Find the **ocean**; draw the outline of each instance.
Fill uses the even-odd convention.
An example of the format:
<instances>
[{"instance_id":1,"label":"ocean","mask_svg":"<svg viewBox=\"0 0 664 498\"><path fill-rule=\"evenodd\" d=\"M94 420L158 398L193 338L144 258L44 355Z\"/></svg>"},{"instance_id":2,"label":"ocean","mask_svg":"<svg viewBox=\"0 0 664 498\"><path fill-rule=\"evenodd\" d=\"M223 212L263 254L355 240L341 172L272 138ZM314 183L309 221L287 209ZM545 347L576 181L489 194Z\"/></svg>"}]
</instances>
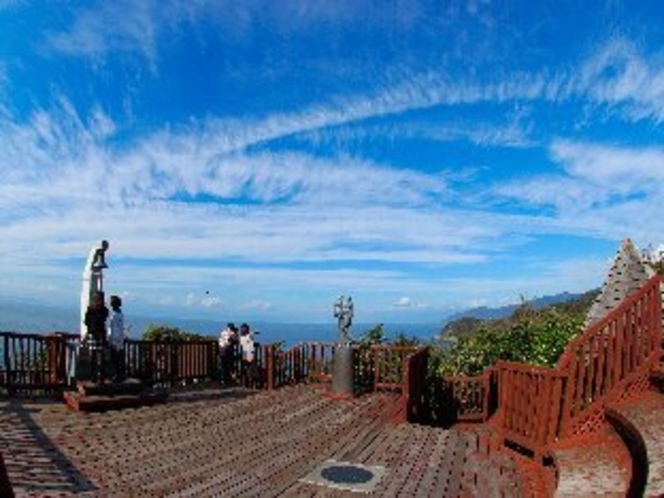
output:
<instances>
[{"instance_id":1,"label":"ocean","mask_svg":"<svg viewBox=\"0 0 664 498\"><path fill-rule=\"evenodd\" d=\"M334 342L338 340L338 329L336 323L300 323L248 322L255 334L255 338L259 343L268 344L283 341L286 348L302 342ZM409 337L414 337L423 342L427 342L439 334L442 326L437 324L384 324L383 329L387 339L391 339L402 333ZM172 320L167 323L171 326L176 326L185 331L216 338L221 330L227 324L201 320ZM352 339L359 339L369 331L374 328L376 324L356 324L351 327L350 334ZM138 327L132 327L132 330L144 330L147 325L141 326L137 323ZM138 338L143 332L130 334Z\"/></svg>"},{"instance_id":2,"label":"ocean","mask_svg":"<svg viewBox=\"0 0 664 498\"><path fill-rule=\"evenodd\" d=\"M78 314L71 312L46 310L42 313L38 308L27 308L20 309L3 307L0 301L0 331L6 331L43 334L57 331L61 332L78 333ZM301 342L313 341L318 342L335 342L338 338L337 322L330 319L330 323L289 323L267 322L248 322L252 329L257 332L256 338L260 343L267 344L283 341L286 348ZM125 321L129 337L139 339L150 324L173 327L177 327L184 331L216 338L227 322L207 319L193 319L166 317L149 317L133 315L125 313ZM386 337L390 339L400 334L416 338L423 342L427 342L440 334L442 327L441 323L421 324L395 324L385 323L383 327ZM356 323L351 327L350 334L352 339L359 339L377 325Z\"/></svg>"}]
</instances>

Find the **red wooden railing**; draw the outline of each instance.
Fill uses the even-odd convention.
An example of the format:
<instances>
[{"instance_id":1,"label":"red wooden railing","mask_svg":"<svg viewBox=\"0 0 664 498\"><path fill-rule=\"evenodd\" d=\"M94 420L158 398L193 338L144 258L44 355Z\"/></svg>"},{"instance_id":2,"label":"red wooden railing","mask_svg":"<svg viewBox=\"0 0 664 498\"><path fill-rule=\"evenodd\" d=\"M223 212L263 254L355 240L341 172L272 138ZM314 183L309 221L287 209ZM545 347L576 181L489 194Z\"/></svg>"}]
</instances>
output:
<instances>
[{"instance_id":1,"label":"red wooden railing","mask_svg":"<svg viewBox=\"0 0 664 498\"><path fill-rule=\"evenodd\" d=\"M514 442L540 458L546 456L549 446L565 438L598 430L604 425L603 407L606 402L623 397L628 397L647 389L651 368L659 361L662 354L662 309L659 277L653 277L649 282L622 302L618 307L571 342L568 346L554 369L534 367L522 364L501 362L497 365L499 392L497 419L502 439Z\"/></svg>"},{"instance_id":2,"label":"red wooden railing","mask_svg":"<svg viewBox=\"0 0 664 498\"><path fill-rule=\"evenodd\" d=\"M651 368L659 362L662 352L662 308L659 277L653 277L648 283L630 296L608 315L570 343L559 360L557 368L567 373L569 386L565 394L561 436L591 432L603 403L617 397L629 397L646 389Z\"/></svg>"},{"instance_id":3,"label":"red wooden railing","mask_svg":"<svg viewBox=\"0 0 664 498\"><path fill-rule=\"evenodd\" d=\"M447 376L443 378L443 389L448 419L460 422L479 422L486 421L493 412L494 407L491 401L491 393L495 391L495 384L497 380L497 369L488 367L482 374L474 376Z\"/></svg>"},{"instance_id":4,"label":"red wooden railing","mask_svg":"<svg viewBox=\"0 0 664 498\"><path fill-rule=\"evenodd\" d=\"M499 417L500 437L504 440L509 440L532 452L535 458L541 460L546 454L548 445L554 443L558 437L559 433L562 405L561 401L568 378L566 373L557 369L531 366L517 363L499 362L496 367L498 377Z\"/></svg>"},{"instance_id":5,"label":"red wooden railing","mask_svg":"<svg viewBox=\"0 0 664 498\"><path fill-rule=\"evenodd\" d=\"M335 347L335 343L314 342L310 343L306 343L307 366L310 380L318 381L331 381Z\"/></svg>"},{"instance_id":6,"label":"red wooden railing","mask_svg":"<svg viewBox=\"0 0 664 498\"><path fill-rule=\"evenodd\" d=\"M162 385L174 385L213 377L216 371L216 365L218 361L218 347L215 341L208 340L196 341L147 341L126 339L125 346L126 376L141 378L148 383Z\"/></svg>"},{"instance_id":7,"label":"red wooden railing","mask_svg":"<svg viewBox=\"0 0 664 498\"><path fill-rule=\"evenodd\" d=\"M406 356L402 363L402 386L401 390L403 407L403 415L401 421L408 422L416 422L420 421L427 416L428 406L428 395L427 388L429 348L420 348Z\"/></svg>"},{"instance_id":8,"label":"red wooden railing","mask_svg":"<svg viewBox=\"0 0 664 498\"><path fill-rule=\"evenodd\" d=\"M299 344L286 351L282 351L274 346L270 346L266 351L266 355L270 360L267 383L268 389L276 388L306 381L314 373L310 369L312 365L309 361L308 352L310 345L306 344Z\"/></svg>"},{"instance_id":9,"label":"red wooden railing","mask_svg":"<svg viewBox=\"0 0 664 498\"><path fill-rule=\"evenodd\" d=\"M389 389L396 390L402 389L404 376L404 360L419 348L408 346L375 345L371 347L371 353L373 361L373 390Z\"/></svg>"},{"instance_id":10,"label":"red wooden railing","mask_svg":"<svg viewBox=\"0 0 664 498\"><path fill-rule=\"evenodd\" d=\"M69 376L74 374L75 353L79 340L78 335L61 333L45 335L8 332L0 332L0 344L3 348L0 360L0 388L4 388L9 394L65 387L70 381ZM186 341L151 341L125 339L125 364L127 376L140 378L149 384L165 387L219 379L221 363L217 341L209 339ZM270 389L305 381L326 382L331 380L336 343L303 343L284 351L276 345L260 345L256 347L254 364L248 369L243 370L239 347L233 355L230 369L236 381L245 386ZM368 347L354 346L357 382L372 389L402 389L403 361L415 349L410 347L372 346Z\"/></svg>"},{"instance_id":11,"label":"red wooden railing","mask_svg":"<svg viewBox=\"0 0 664 498\"><path fill-rule=\"evenodd\" d=\"M10 394L34 392L40 390L50 391L64 386L67 381L67 363L69 347L72 342L77 340L78 336L64 333L54 333L46 335L25 333L7 332L0 332L0 345L2 352L0 359L0 387L4 389Z\"/></svg>"}]
</instances>

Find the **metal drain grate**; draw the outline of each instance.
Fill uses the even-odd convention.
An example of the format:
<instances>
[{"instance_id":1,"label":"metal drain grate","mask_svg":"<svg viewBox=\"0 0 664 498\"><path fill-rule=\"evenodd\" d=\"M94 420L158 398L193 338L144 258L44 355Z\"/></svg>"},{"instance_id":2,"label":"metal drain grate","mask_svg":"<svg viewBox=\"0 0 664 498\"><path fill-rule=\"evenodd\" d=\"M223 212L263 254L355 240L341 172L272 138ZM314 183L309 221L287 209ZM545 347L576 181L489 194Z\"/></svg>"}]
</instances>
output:
<instances>
[{"instance_id":1,"label":"metal drain grate","mask_svg":"<svg viewBox=\"0 0 664 498\"><path fill-rule=\"evenodd\" d=\"M385 467L377 466L369 466L347 462L339 462L329 459L299 481L339 489L360 492L372 492L386 472Z\"/></svg>"}]
</instances>

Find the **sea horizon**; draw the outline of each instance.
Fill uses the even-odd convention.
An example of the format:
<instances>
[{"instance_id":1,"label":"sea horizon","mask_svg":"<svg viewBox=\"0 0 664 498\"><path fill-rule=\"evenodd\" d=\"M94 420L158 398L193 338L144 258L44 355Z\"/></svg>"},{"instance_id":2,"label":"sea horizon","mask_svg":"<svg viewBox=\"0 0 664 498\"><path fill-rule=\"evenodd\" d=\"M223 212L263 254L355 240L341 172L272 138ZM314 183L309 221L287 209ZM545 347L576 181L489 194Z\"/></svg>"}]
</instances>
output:
<instances>
[{"instance_id":1,"label":"sea horizon","mask_svg":"<svg viewBox=\"0 0 664 498\"><path fill-rule=\"evenodd\" d=\"M261 320L237 320L236 326L246 321L256 334L255 338L260 343L267 344L282 342L286 348L301 342L334 342L338 340L339 333L336 321L326 323L314 322L297 322L289 323ZM0 311L0 331L9 332L46 334L55 332L78 333L79 327L76 314L69 312L54 312L33 310L33 313L19 312L8 313L6 308ZM129 338L140 339L149 325L176 327L183 331L197 334L206 337L216 338L230 320L215 320L204 318L183 318L171 316L158 317L125 315L125 324ZM427 342L440 335L444 323L382 323L386 341L401 334ZM349 330L352 340L359 340L369 331L376 327L380 323L354 323Z\"/></svg>"}]
</instances>

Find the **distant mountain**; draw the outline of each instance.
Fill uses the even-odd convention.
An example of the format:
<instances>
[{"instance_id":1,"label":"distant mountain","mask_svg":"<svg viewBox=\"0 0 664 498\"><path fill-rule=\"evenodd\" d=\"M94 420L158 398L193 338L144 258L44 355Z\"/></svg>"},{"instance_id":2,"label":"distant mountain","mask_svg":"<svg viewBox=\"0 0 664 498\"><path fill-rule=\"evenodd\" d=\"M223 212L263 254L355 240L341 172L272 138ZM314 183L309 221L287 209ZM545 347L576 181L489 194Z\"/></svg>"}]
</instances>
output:
<instances>
[{"instance_id":1,"label":"distant mountain","mask_svg":"<svg viewBox=\"0 0 664 498\"><path fill-rule=\"evenodd\" d=\"M519 304L513 304L500 307L479 307L473 308L451 315L448 319L449 322L464 318L473 318L483 320L490 320L510 317L522 304ZM565 292L557 294L538 298L524 302L536 309L538 309L555 304L576 300L583 294L576 294Z\"/></svg>"},{"instance_id":2,"label":"distant mountain","mask_svg":"<svg viewBox=\"0 0 664 498\"><path fill-rule=\"evenodd\" d=\"M599 292L599 288L580 294L566 292L554 295L540 297L523 303L494 308L484 307L473 308L450 316L441 332L442 336L458 335L457 336L470 334L477 330L483 322L509 319L522 305L527 305L535 309L541 309L549 307L555 307L567 313L586 313Z\"/></svg>"}]
</instances>

